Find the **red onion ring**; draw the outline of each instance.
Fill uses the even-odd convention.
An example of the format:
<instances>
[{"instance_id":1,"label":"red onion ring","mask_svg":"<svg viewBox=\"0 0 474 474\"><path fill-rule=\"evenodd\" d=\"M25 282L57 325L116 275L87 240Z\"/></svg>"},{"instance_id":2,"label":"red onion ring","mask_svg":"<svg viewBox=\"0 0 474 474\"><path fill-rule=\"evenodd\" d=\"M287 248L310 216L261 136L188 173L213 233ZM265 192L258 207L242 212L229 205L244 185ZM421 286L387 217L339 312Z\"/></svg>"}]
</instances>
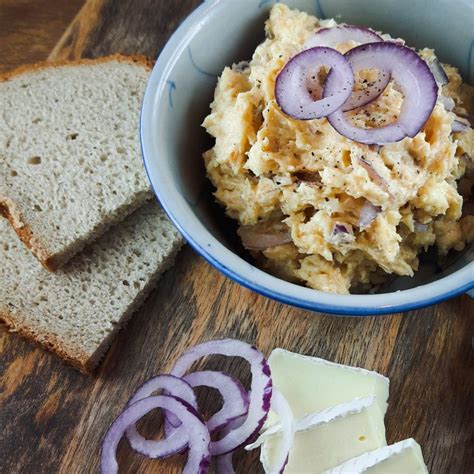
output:
<instances>
[{"instance_id":1,"label":"red onion ring","mask_svg":"<svg viewBox=\"0 0 474 474\"><path fill-rule=\"evenodd\" d=\"M313 48L318 46L333 47L344 42L353 41L362 44L377 42L384 42L383 38L371 29L352 25L339 25L334 27L321 29L307 40L303 49ZM379 71L378 76L374 84L361 91L354 91L343 106L343 111L348 111L367 104L379 97L390 81L390 74L385 71Z\"/></svg>"},{"instance_id":2,"label":"red onion ring","mask_svg":"<svg viewBox=\"0 0 474 474\"><path fill-rule=\"evenodd\" d=\"M107 432L102 445L101 462L101 474L118 474L118 466L116 458L116 452L118 444L128 427L134 424L147 413L156 408L161 408L172 413L182 421L183 430L187 432L188 460L182 474L206 474L210 463L210 437L206 426L199 414L192 406L183 400L172 396L162 395L148 397L140 400L127 407L115 420ZM151 457L155 458L164 457L177 453L181 450L171 451L164 441L163 449L154 451ZM177 440L179 445L182 440Z\"/></svg>"},{"instance_id":3,"label":"red onion ring","mask_svg":"<svg viewBox=\"0 0 474 474\"><path fill-rule=\"evenodd\" d=\"M233 457L234 451L223 455L217 456L216 461L216 466L218 474L236 474L233 465ZM222 431L222 435L226 435L232 430L237 428L241 426L245 420L245 417L241 417L234 420L227 425Z\"/></svg>"},{"instance_id":4,"label":"red onion ring","mask_svg":"<svg viewBox=\"0 0 474 474\"><path fill-rule=\"evenodd\" d=\"M441 86L448 85L449 81L447 74L444 68L437 58L434 59L428 63L430 69L437 83Z\"/></svg>"},{"instance_id":5,"label":"red onion ring","mask_svg":"<svg viewBox=\"0 0 474 474\"><path fill-rule=\"evenodd\" d=\"M376 80L370 86L363 90L354 91L348 100L344 104L342 107L342 111L349 111L359 107L361 107L370 103L377 99L383 92L389 84L391 77L390 73L385 70L380 70Z\"/></svg>"},{"instance_id":6,"label":"red onion ring","mask_svg":"<svg viewBox=\"0 0 474 474\"><path fill-rule=\"evenodd\" d=\"M220 393L224 402L222 408L209 419L206 424L210 433L212 434L227 426L231 422L237 418L247 415L249 404L249 395L241 383L237 379L222 372L212 371L202 371L198 372L192 372L179 379L184 381L193 388L203 386L217 389ZM169 422L167 417L165 424L165 431L166 437L171 436L179 425Z\"/></svg>"},{"instance_id":7,"label":"red onion ring","mask_svg":"<svg viewBox=\"0 0 474 474\"><path fill-rule=\"evenodd\" d=\"M138 401L149 397L156 391L161 389L174 396L185 401L197 411L198 406L195 394L190 384L179 378L169 375L164 374L153 377L143 384L135 393L129 401L127 407ZM140 435L134 423L126 429L126 435L132 448L138 452L146 456L151 457L157 452L166 448L169 443L172 447L168 448L170 452L177 453L187 446L187 438L176 436L170 439L167 435L164 440L149 440ZM179 420L175 420L176 425L181 428ZM168 414L167 419L171 417ZM182 440L179 446L179 440Z\"/></svg>"},{"instance_id":8,"label":"red onion ring","mask_svg":"<svg viewBox=\"0 0 474 474\"><path fill-rule=\"evenodd\" d=\"M344 42L353 41L362 44L371 43L379 41L384 42L383 38L371 29L352 25L343 24L328 28L323 28L319 30L305 42L304 47L306 49L312 48L320 46L333 47Z\"/></svg>"},{"instance_id":9,"label":"red onion ring","mask_svg":"<svg viewBox=\"0 0 474 474\"><path fill-rule=\"evenodd\" d=\"M182 378L193 387L203 386L213 388L218 390L223 398L223 407L207 421L207 425L208 429L211 434L222 429L232 421L243 416L247 415L249 406L249 394L238 380L221 372L215 371L201 371L188 374Z\"/></svg>"},{"instance_id":10,"label":"red onion ring","mask_svg":"<svg viewBox=\"0 0 474 474\"><path fill-rule=\"evenodd\" d=\"M258 349L244 342L230 339L223 339L200 344L194 347L180 357L170 373L178 377L182 377L192 364L199 359L213 354L244 358L250 365L252 376L248 414L242 425L226 434L222 439L211 442L211 455L220 455L228 453L250 442L257 436L268 415L272 390L271 372L265 357Z\"/></svg>"},{"instance_id":11,"label":"red onion ring","mask_svg":"<svg viewBox=\"0 0 474 474\"><path fill-rule=\"evenodd\" d=\"M413 137L422 129L432 112L436 103L438 91L438 86L427 64L411 49L399 44L391 42L377 42L359 46L347 52L345 56L355 72L364 69L375 69L388 71L401 88L405 97L399 117L395 123L378 128L364 129L352 125L341 109L334 112L328 117L329 122L340 134L354 141L366 144L377 144L382 145L399 141L406 137ZM332 70L327 77L323 96L330 96L336 93L339 89L340 78L333 78Z\"/></svg>"},{"instance_id":12,"label":"red onion ring","mask_svg":"<svg viewBox=\"0 0 474 474\"><path fill-rule=\"evenodd\" d=\"M301 120L310 120L325 117L338 110L347 100L351 95L354 82L352 70L342 54L331 48L323 47L308 49L298 54L291 59L277 76L275 84L275 98L282 111L289 116ZM320 100L314 100L308 88L310 82L317 74L321 66L330 67L333 84L331 91L327 91L325 97Z\"/></svg>"}]
</instances>

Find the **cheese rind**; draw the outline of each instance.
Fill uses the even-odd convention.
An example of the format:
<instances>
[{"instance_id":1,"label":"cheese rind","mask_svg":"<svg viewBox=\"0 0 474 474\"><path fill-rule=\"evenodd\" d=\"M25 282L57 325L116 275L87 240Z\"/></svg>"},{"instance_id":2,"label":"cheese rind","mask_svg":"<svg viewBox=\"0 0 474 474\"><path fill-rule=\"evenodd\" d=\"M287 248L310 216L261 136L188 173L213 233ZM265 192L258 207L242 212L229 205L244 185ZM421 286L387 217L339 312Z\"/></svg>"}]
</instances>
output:
<instances>
[{"instance_id":1,"label":"cheese rind","mask_svg":"<svg viewBox=\"0 0 474 474\"><path fill-rule=\"evenodd\" d=\"M271 354L269 360L274 385L286 398L292 408L295 418L299 419L311 413L318 412L335 405L342 404L358 397L374 396L382 414L386 413L389 390L389 380L384 376L369 370L341 365L318 358L297 354L281 349L274 349Z\"/></svg>"},{"instance_id":2,"label":"cheese rind","mask_svg":"<svg viewBox=\"0 0 474 474\"><path fill-rule=\"evenodd\" d=\"M374 404L375 397L356 398L349 403L342 404L314 413L310 414L294 422L294 427L295 432L308 430L320 425L351 414L358 413ZM282 427L276 416L272 412L272 418L275 422L264 427L256 441L244 448L249 451L262 445L268 439L281 432Z\"/></svg>"},{"instance_id":3,"label":"cheese rind","mask_svg":"<svg viewBox=\"0 0 474 474\"><path fill-rule=\"evenodd\" d=\"M373 451L368 452L347 461L340 465L326 471L325 474L428 474L428 470L424 462L421 448L414 439L408 439L389 446L383 447Z\"/></svg>"},{"instance_id":4,"label":"cheese rind","mask_svg":"<svg viewBox=\"0 0 474 474\"><path fill-rule=\"evenodd\" d=\"M375 400L375 397L367 397L349 402L306 418L311 421L305 425L304 429L296 433L285 474L293 474L320 473L351 458L386 445L385 435L384 416ZM261 460L270 460L279 452L279 448L281 436L277 434L265 438L261 451Z\"/></svg>"}]
</instances>

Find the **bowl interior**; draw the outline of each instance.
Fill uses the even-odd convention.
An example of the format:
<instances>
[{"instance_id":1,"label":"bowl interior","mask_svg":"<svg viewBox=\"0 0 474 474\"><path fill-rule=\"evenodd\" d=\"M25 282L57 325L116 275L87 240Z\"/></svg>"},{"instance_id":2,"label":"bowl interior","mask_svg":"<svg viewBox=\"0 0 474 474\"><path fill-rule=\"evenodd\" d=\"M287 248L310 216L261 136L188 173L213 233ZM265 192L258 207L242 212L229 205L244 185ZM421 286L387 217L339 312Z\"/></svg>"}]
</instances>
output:
<instances>
[{"instance_id":1,"label":"bowl interior","mask_svg":"<svg viewBox=\"0 0 474 474\"><path fill-rule=\"evenodd\" d=\"M240 244L235 232L237 224L225 217L223 209L214 202L211 185L205 178L202 153L214 144L200 125L208 113L217 79L225 66L250 59L256 46L264 39L264 23L274 1L262 0L208 0L184 23L160 58L162 70L158 89L153 97L153 113L151 128L154 132L152 148L156 156L147 156L148 166L164 166L170 174L169 179L192 211L214 237L230 250L248 261L252 261ZM465 80L473 79L474 65L473 39L471 38L473 7L469 0L386 0L382 2L374 0L288 0L281 2L324 18L333 17L342 22L366 25L405 39L410 46L435 48L441 60L459 67ZM442 267L436 264L436 255L431 252L422 257L423 263L415 278L398 278L385 287L382 292L391 292L425 284L450 274L464 266L473 259L473 247L460 253L453 253Z\"/></svg>"}]
</instances>

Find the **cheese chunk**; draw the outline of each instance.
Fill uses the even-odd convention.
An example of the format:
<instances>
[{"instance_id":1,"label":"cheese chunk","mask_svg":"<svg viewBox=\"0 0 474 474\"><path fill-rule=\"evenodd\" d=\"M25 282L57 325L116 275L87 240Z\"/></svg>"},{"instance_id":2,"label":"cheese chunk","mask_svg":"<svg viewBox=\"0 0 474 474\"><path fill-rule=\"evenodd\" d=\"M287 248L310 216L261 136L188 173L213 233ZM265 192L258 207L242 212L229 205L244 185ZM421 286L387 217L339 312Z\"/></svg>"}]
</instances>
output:
<instances>
[{"instance_id":1,"label":"cheese chunk","mask_svg":"<svg viewBox=\"0 0 474 474\"><path fill-rule=\"evenodd\" d=\"M365 452L379 448L386 445L384 419L384 415L375 401L375 397L364 397L323 411L309 416L297 423L304 430L296 432L294 442L284 474L292 474L321 473L328 469ZM266 459L270 465L272 460L280 450L281 435L277 434L265 439L261 451L262 464Z\"/></svg>"},{"instance_id":2,"label":"cheese chunk","mask_svg":"<svg viewBox=\"0 0 474 474\"><path fill-rule=\"evenodd\" d=\"M415 440L411 439L407 439L390 446L385 447L369 452L363 454L347 461L342 464L327 471L325 474L427 474L428 470L424 462L421 448Z\"/></svg>"},{"instance_id":3,"label":"cheese chunk","mask_svg":"<svg viewBox=\"0 0 474 474\"><path fill-rule=\"evenodd\" d=\"M389 379L377 373L360 368L355 368L334 363L318 358L297 354L281 349L274 349L269 358L269 362L274 386L282 393L291 406L295 418L299 419L308 414L320 411L332 406L351 401L353 399L359 397L375 396L382 415L386 413L389 390Z\"/></svg>"}]
</instances>

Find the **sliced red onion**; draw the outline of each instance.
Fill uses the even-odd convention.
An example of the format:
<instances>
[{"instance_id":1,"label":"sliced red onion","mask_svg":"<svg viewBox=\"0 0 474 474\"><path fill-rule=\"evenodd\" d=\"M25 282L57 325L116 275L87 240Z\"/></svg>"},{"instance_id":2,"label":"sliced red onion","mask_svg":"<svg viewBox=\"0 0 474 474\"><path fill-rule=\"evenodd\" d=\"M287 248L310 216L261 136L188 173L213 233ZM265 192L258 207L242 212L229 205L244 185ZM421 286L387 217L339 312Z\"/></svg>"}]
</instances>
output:
<instances>
[{"instance_id":1,"label":"sliced red onion","mask_svg":"<svg viewBox=\"0 0 474 474\"><path fill-rule=\"evenodd\" d=\"M437 58L435 58L435 59L429 62L428 64L431 71L437 83L441 86L443 86L449 83L449 80L445 70Z\"/></svg>"},{"instance_id":2,"label":"sliced red onion","mask_svg":"<svg viewBox=\"0 0 474 474\"><path fill-rule=\"evenodd\" d=\"M327 238L328 242L337 245L350 243L355 240L352 225L345 223L338 222L334 225L332 233L328 239Z\"/></svg>"},{"instance_id":3,"label":"sliced red onion","mask_svg":"<svg viewBox=\"0 0 474 474\"><path fill-rule=\"evenodd\" d=\"M150 379L139 388L128 402L127 407L152 395L156 390L165 390L167 394L174 396L187 402L197 411L198 406L195 394L190 384L181 379L171 375L162 374L154 377ZM167 436L164 440L148 440L138 433L135 423L126 429L126 435L132 448L137 451L146 456L152 457L153 453L157 452L161 449L165 449L168 444L172 445L171 451L176 449L179 451L186 447L187 443L187 436L176 436L172 439ZM180 427L176 429L181 429L181 423L177 417L170 417L169 413L166 419L173 418L173 424ZM179 445L179 440L181 440L181 445L177 447L177 441ZM166 435L168 430L165 430Z\"/></svg>"},{"instance_id":4,"label":"sliced red onion","mask_svg":"<svg viewBox=\"0 0 474 474\"><path fill-rule=\"evenodd\" d=\"M374 206L371 202L367 201L361 209L359 219L359 228L362 230L370 226L375 219L376 219L378 215L382 210L382 208L378 206Z\"/></svg>"},{"instance_id":5,"label":"sliced red onion","mask_svg":"<svg viewBox=\"0 0 474 474\"><path fill-rule=\"evenodd\" d=\"M369 177L374 183L381 187L389 194L390 194L389 186L387 182L373 167L371 163L361 156L358 160L359 164L366 170Z\"/></svg>"},{"instance_id":6,"label":"sliced red onion","mask_svg":"<svg viewBox=\"0 0 474 474\"><path fill-rule=\"evenodd\" d=\"M334 226L333 230L333 234L337 235L338 234L347 234L352 233L352 227L350 224L342 223L336 223Z\"/></svg>"},{"instance_id":7,"label":"sliced red onion","mask_svg":"<svg viewBox=\"0 0 474 474\"><path fill-rule=\"evenodd\" d=\"M383 38L371 29L358 26L341 24L330 28L323 28L319 30L305 42L304 49L308 49L320 46L330 47L334 47L339 44L351 41L361 44L371 43L379 41L384 41Z\"/></svg>"},{"instance_id":8,"label":"sliced red onion","mask_svg":"<svg viewBox=\"0 0 474 474\"><path fill-rule=\"evenodd\" d=\"M182 474L205 474L208 470L210 462L210 435L204 422L196 410L189 404L183 400L172 396L162 395L158 396L151 396L140 400L127 407L112 424L106 434L102 445L101 462L101 474L113 474L118 473L118 465L116 459L116 452L118 444L128 427L135 424L139 419L154 409L159 408L171 412L180 419L186 436L174 436L175 447L170 445L170 440L163 441L162 448L154 450L149 457L156 458L166 457L178 453L182 448L182 442L185 438L188 446L188 460Z\"/></svg>"},{"instance_id":9,"label":"sliced red onion","mask_svg":"<svg viewBox=\"0 0 474 474\"><path fill-rule=\"evenodd\" d=\"M443 105L446 111L452 111L455 107L456 105L454 99L450 97L442 95L440 95L439 98L439 100Z\"/></svg>"},{"instance_id":10,"label":"sliced red onion","mask_svg":"<svg viewBox=\"0 0 474 474\"><path fill-rule=\"evenodd\" d=\"M277 233L265 232L257 225L253 226L240 226L237 232L241 239L244 247L249 250L260 251L266 250L266 249L292 242L291 234L285 223L286 230Z\"/></svg>"},{"instance_id":11,"label":"sliced red onion","mask_svg":"<svg viewBox=\"0 0 474 474\"><path fill-rule=\"evenodd\" d=\"M218 474L235 474L233 463L233 456L234 452L230 452L216 457L216 466ZM239 427L244 423L246 417L240 417L230 422L222 431L223 436L227 435L231 431Z\"/></svg>"},{"instance_id":12,"label":"sliced red onion","mask_svg":"<svg viewBox=\"0 0 474 474\"><path fill-rule=\"evenodd\" d=\"M378 72L377 79L366 88L362 90L354 91L349 99L345 103L342 108L342 111L349 111L359 107L361 107L370 103L377 99L383 92L389 84L391 77L390 73L384 69Z\"/></svg>"},{"instance_id":13,"label":"sliced red onion","mask_svg":"<svg viewBox=\"0 0 474 474\"><path fill-rule=\"evenodd\" d=\"M249 406L249 395L241 383L235 378L221 372L213 371L202 371L198 372L191 372L182 378L193 387L203 386L217 389L220 393L223 399L223 407L207 421L207 425L208 429L211 434L222 429L234 420L243 416L247 415Z\"/></svg>"},{"instance_id":14,"label":"sliced red onion","mask_svg":"<svg viewBox=\"0 0 474 474\"><path fill-rule=\"evenodd\" d=\"M285 66L276 78L275 89L275 98L282 111L291 117L301 120L308 120L326 117L340 108L346 101L350 97L354 83L352 70L342 54L331 48L323 47L317 47L306 50L292 58ZM310 84L314 81L321 66L331 67L331 72L333 87L326 93L324 98L320 100L315 100L309 90Z\"/></svg>"},{"instance_id":15,"label":"sliced red onion","mask_svg":"<svg viewBox=\"0 0 474 474\"><path fill-rule=\"evenodd\" d=\"M191 349L180 357L172 369L171 374L179 377L183 376L193 363L203 357L215 354L243 358L249 362L252 375L250 394L250 402L247 416L244 423L238 428L231 431L219 440L211 442L211 455L220 455L228 453L252 441L258 434L268 415L272 390L271 372L265 357L258 349L244 342L230 339L223 339L200 344Z\"/></svg>"},{"instance_id":16,"label":"sliced red onion","mask_svg":"<svg viewBox=\"0 0 474 474\"><path fill-rule=\"evenodd\" d=\"M452 132L455 133L462 133L467 131L471 129L471 125L468 120L458 116L456 116L456 118L452 123Z\"/></svg>"},{"instance_id":17,"label":"sliced red onion","mask_svg":"<svg viewBox=\"0 0 474 474\"><path fill-rule=\"evenodd\" d=\"M264 469L267 474L281 474L283 473L288 462L290 452L293 445L295 432L294 419L292 411L287 401L281 393L274 389L270 408L279 416L279 423L281 430L281 434L282 438L279 451L277 456L270 465L268 460L264 456L262 459Z\"/></svg>"},{"instance_id":18,"label":"sliced red onion","mask_svg":"<svg viewBox=\"0 0 474 474\"><path fill-rule=\"evenodd\" d=\"M220 393L224 402L222 408L209 419L206 424L210 433L213 434L218 431L227 426L234 420L247 415L249 403L249 395L241 383L237 379L222 372L212 371L201 371L199 372L191 372L179 380L184 380L190 387L195 388L201 386L217 389ZM168 415L165 420L165 434L167 438L173 435L174 431L179 428L179 424L171 423L167 419L172 417Z\"/></svg>"},{"instance_id":19,"label":"sliced red onion","mask_svg":"<svg viewBox=\"0 0 474 474\"><path fill-rule=\"evenodd\" d=\"M345 56L352 67L354 73L364 69L375 69L389 72L392 78L402 89L404 96L404 101L397 121L387 126L367 129L354 126L340 108L327 117L332 126L342 135L350 139L361 143L382 145L399 141L406 137L414 137L424 126L435 106L438 94L438 86L427 64L410 48L391 42L379 42L361 45L348 51ZM323 96L328 98L340 90L340 80L335 78L331 70L327 78Z\"/></svg>"},{"instance_id":20,"label":"sliced red onion","mask_svg":"<svg viewBox=\"0 0 474 474\"><path fill-rule=\"evenodd\" d=\"M310 37L304 45L304 49L313 48L319 46L334 47L341 43L352 41L362 44L370 43L379 41L384 42L383 38L371 29L350 25L339 25L334 27L321 29L314 35ZM384 71L379 71L376 81L364 90L353 92L343 106L343 111L348 111L367 104L376 99L385 89L390 81L390 74Z\"/></svg>"}]
</instances>

